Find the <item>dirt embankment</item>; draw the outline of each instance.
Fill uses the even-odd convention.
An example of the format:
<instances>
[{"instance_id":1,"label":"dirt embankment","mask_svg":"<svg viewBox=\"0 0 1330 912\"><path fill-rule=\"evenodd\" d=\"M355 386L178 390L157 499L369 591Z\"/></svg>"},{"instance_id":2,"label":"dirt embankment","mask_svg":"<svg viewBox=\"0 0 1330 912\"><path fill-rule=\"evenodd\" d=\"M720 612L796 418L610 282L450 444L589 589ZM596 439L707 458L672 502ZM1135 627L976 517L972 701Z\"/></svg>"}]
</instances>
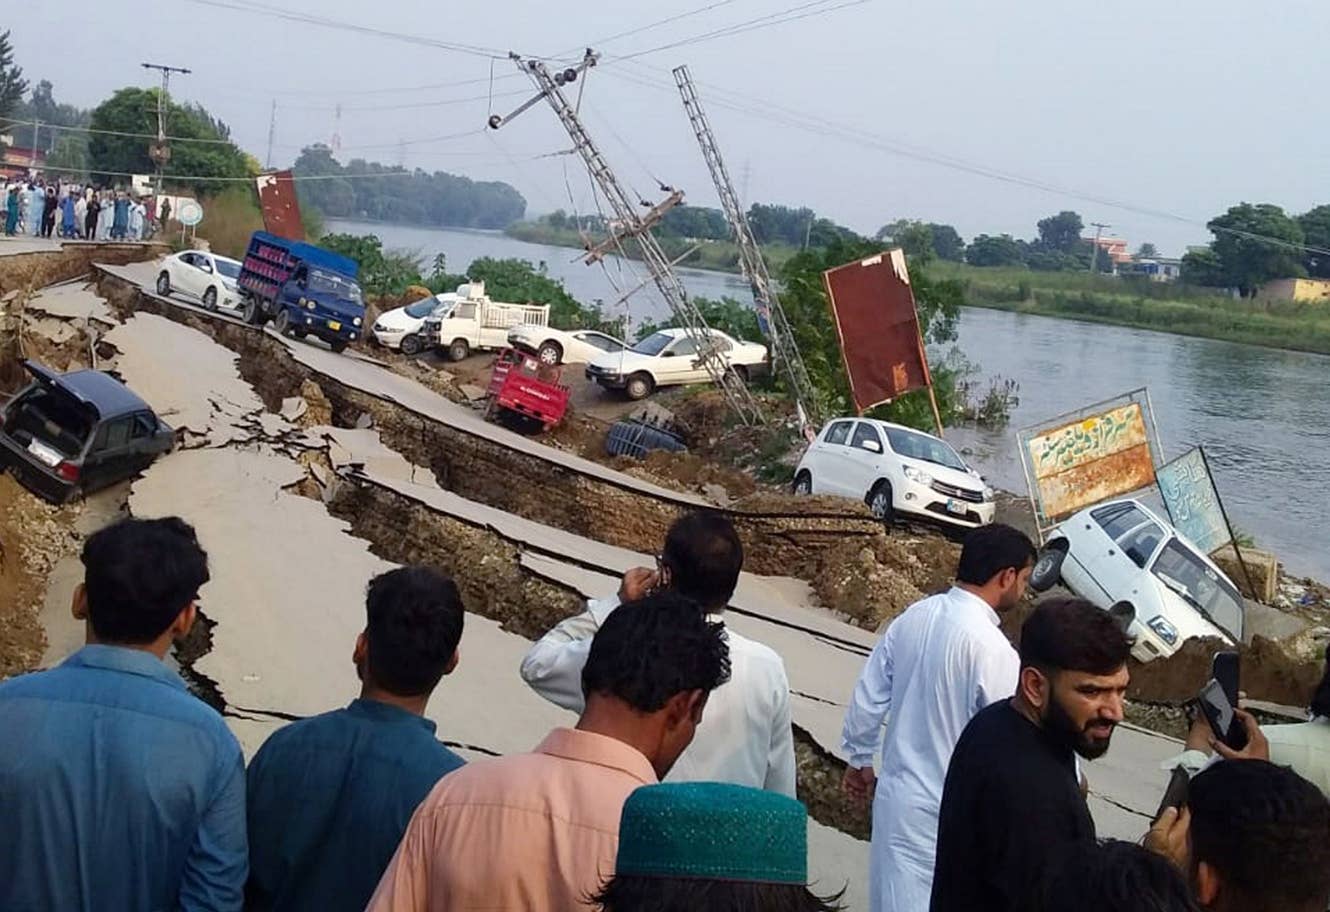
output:
<instances>
[{"instance_id":1,"label":"dirt embankment","mask_svg":"<svg viewBox=\"0 0 1330 912\"><path fill-rule=\"evenodd\" d=\"M170 253L169 245L151 242L131 244L66 244L58 250L23 253L0 257L0 297L14 290L35 289L91 274L94 262L120 265L152 259Z\"/></svg>"}]
</instances>

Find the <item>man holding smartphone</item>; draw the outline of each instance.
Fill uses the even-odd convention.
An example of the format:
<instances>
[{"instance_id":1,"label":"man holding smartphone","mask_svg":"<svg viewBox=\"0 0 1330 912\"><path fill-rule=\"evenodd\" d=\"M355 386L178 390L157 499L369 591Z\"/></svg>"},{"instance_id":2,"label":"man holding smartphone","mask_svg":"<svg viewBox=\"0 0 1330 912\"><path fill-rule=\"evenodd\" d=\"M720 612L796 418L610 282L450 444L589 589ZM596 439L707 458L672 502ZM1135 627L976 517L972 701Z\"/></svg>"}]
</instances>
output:
<instances>
[{"instance_id":1,"label":"man holding smartphone","mask_svg":"<svg viewBox=\"0 0 1330 912\"><path fill-rule=\"evenodd\" d=\"M697 511L676 521L670 528L655 568L638 567L625 572L617 595L589 601L585 612L561 622L533 645L521 664L521 676L536 692L557 705L579 713L583 709L582 673L593 636L619 604L639 600L647 595L668 590L693 599L713 621L723 622L723 613L737 586L743 563L743 547L731 522L717 514ZM696 737L672 769L668 781L717 781L769 790L795 797L796 777L788 680L781 657L770 648L725 628L731 663L731 680L712 694Z\"/></svg>"}]
</instances>

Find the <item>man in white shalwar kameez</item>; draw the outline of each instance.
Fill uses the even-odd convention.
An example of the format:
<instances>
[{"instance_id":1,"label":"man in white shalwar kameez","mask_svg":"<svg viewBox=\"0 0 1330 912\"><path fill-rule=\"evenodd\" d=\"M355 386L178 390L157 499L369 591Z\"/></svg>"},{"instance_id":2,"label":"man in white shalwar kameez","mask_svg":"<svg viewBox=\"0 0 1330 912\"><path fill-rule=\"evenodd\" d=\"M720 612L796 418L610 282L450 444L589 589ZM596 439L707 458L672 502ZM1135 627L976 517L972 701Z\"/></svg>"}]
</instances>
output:
<instances>
[{"instance_id":1,"label":"man in white shalwar kameez","mask_svg":"<svg viewBox=\"0 0 1330 912\"><path fill-rule=\"evenodd\" d=\"M873 794L869 892L871 912L925 912L929 908L941 799L950 756L966 725L981 708L1014 694L1019 672L1019 656L999 627L999 614L1016 606L1023 597L1036 552L1028 536L1008 526L992 525L971 531L964 544L953 589L913 604L891 622L863 669L845 716L842 747L849 762L843 785L848 796L864 802ZM882 746L881 776L875 776L873 763L880 742ZM888 716L885 739L881 727Z\"/></svg>"}]
</instances>

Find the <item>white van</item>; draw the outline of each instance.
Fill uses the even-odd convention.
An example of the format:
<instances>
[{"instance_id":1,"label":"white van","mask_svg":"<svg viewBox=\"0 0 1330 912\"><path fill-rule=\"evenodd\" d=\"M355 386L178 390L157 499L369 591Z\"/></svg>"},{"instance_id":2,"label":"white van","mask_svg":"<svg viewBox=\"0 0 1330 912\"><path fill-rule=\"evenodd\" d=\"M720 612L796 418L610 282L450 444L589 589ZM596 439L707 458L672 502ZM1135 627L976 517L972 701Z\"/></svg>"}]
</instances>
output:
<instances>
[{"instance_id":1,"label":"white van","mask_svg":"<svg viewBox=\"0 0 1330 912\"><path fill-rule=\"evenodd\" d=\"M459 286L455 295L441 295L439 304L425 320L420 333L426 345L444 349L452 361L462 360L474 349L500 349L508 346L508 332L511 327L527 324L543 326L548 325L549 305L520 305L492 301L486 294L484 282L471 282Z\"/></svg>"}]
</instances>

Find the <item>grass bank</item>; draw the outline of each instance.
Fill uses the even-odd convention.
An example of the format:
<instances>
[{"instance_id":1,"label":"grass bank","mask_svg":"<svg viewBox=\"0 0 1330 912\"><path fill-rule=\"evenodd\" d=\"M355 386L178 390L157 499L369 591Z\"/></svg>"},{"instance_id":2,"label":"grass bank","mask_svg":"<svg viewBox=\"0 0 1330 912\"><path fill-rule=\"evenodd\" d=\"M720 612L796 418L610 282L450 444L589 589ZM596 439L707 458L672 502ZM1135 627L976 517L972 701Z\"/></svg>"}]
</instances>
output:
<instances>
[{"instance_id":1,"label":"grass bank","mask_svg":"<svg viewBox=\"0 0 1330 912\"><path fill-rule=\"evenodd\" d=\"M1330 354L1330 306L1289 302L1257 302L1213 295L1204 290L1142 280L1094 276L1087 273L1043 273L1017 268L998 267L984 268L951 263L934 263L938 276L963 281L967 305L1130 327L1291 350Z\"/></svg>"},{"instance_id":2,"label":"grass bank","mask_svg":"<svg viewBox=\"0 0 1330 912\"><path fill-rule=\"evenodd\" d=\"M696 244L700 245L680 261L683 266L733 273L740 273L737 247L733 242L711 240L693 241L677 237L657 235L657 239L668 256L673 259L681 256ZM575 229L555 228L545 223L524 221L512 224L504 230L508 236L531 243L579 249L584 249L583 240ZM762 246L769 268L774 274L785 261L798 252L797 248L782 244ZM641 259L635 244L625 244L625 250L631 259Z\"/></svg>"}]
</instances>

